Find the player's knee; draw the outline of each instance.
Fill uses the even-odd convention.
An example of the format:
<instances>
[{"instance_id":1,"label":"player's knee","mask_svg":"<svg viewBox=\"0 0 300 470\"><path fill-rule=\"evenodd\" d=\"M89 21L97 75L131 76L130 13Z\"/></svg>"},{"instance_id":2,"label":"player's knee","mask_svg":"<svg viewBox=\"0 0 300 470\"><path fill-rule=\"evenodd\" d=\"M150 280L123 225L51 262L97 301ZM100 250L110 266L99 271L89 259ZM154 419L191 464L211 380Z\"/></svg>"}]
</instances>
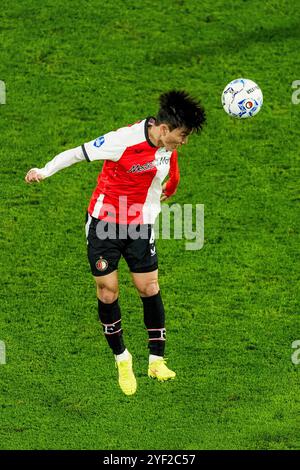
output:
<instances>
[{"instance_id":1,"label":"player's knee","mask_svg":"<svg viewBox=\"0 0 300 470\"><path fill-rule=\"evenodd\" d=\"M97 286L97 295L100 300L104 303L109 304L114 302L118 297L118 290L112 289L105 286Z\"/></svg>"},{"instance_id":2,"label":"player's knee","mask_svg":"<svg viewBox=\"0 0 300 470\"><path fill-rule=\"evenodd\" d=\"M159 285L157 281L153 281L144 285L142 289L139 289L140 293L140 295L146 297L150 297L156 295L159 291Z\"/></svg>"}]
</instances>

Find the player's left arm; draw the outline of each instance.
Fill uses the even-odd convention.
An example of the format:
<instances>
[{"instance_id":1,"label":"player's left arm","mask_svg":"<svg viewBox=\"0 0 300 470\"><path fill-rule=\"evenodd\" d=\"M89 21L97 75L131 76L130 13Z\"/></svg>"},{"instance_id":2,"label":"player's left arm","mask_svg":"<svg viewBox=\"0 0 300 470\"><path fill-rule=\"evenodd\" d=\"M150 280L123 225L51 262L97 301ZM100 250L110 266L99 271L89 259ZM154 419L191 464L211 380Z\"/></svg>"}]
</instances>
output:
<instances>
[{"instance_id":1,"label":"player's left arm","mask_svg":"<svg viewBox=\"0 0 300 470\"><path fill-rule=\"evenodd\" d=\"M162 189L161 201L163 201L174 195L176 193L178 185L179 185L180 177L180 172L178 162L178 155L176 150L174 150L171 156L170 163L169 177L168 181L163 184Z\"/></svg>"}]
</instances>

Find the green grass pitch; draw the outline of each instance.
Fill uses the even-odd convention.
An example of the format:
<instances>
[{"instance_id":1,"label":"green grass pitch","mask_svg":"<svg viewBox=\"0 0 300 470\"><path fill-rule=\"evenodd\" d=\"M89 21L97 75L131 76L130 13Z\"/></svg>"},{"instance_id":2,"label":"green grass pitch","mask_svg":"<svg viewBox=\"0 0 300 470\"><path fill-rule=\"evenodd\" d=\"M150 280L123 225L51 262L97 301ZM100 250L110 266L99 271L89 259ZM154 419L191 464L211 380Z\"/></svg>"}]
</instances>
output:
<instances>
[{"instance_id":1,"label":"green grass pitch","mask_svg":"<svg viewBox=\"0 0 300 470\"><path fill-rule=\"evenodd\" d=\"M0 449L299 449L299 365L292 363L292 342L299 339L299 201L300 105L292 104L292 82L300 79L300 3L283 0L214 0L154 0L150 1L92 0L31 0L17 1L1 0L0 21L0 78L6 85L6 105L0 105L1 205L1 283L0 338L6 345L6 364L0 364ZM167 356L178 377L173 382L160 384L147 378L147 336L143 323L141 303L131 282L125 261L120 264L120 299L126 343L133 355L138 384L137 394L127 399L118 388L114 362L98 323L95 290L87 259L84 229L85 211L102 164L81 163L62 171L38 185L26 185L23 178L30 167L42 166L55 155L107 132L155 113L160 92L182 87L201 99L207 110L208 123L202 135L192 137L188 145L180 150L181 184L171 203L205 204L205 245L200 251L185 251L185 240L158 240L161 288L167 315ZM230 80L242 76L255 80L264 92L264 108L255 118L241 122L226 116L220 104L221 91Z\"/></svg>"}]
</instances>

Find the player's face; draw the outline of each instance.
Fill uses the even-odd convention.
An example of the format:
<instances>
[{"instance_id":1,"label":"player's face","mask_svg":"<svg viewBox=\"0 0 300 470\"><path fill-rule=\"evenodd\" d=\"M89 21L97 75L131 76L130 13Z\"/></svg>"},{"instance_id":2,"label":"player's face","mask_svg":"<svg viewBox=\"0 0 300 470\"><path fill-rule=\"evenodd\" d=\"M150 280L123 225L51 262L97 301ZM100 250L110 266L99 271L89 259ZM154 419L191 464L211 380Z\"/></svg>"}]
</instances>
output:
<instances>
[{"instance_id":1,"label":"player's face","mask_svg":"<svg viewBox=\"0 0 300 470\"><path fill-rule=\"evenodd\" d=\"M188 137L190 133L187 129L183 128L175 128L174 130L170 131L168 127L164 126L161 131L162 131L161 136L161 140L163 144L167 151L172 151L176 149L180 146L186 144L188 141Z\"/></svg>"}]
</instances>

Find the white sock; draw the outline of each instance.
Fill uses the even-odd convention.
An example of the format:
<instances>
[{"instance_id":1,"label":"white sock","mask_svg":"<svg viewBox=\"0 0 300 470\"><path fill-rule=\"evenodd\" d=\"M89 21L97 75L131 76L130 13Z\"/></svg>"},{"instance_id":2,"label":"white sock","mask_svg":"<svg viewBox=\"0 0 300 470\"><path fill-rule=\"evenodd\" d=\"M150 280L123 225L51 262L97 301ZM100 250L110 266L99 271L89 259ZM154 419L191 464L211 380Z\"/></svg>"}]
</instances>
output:
<instances>
[{"instance_id":1,"label":"white sock","mask_svg":"<svg viewBox=\"0 0 300 470\"><path fill-rule=\"evenodd\" d=\"M125 351L122 353L118 355L115 355L115 358L117 362L122 362L120 361L128 360L130 358L130 354L128 350L126 348Z\"/></svg>"},{"instance_id":2,"label":"white sock","mask_svg":"<svg viewBox=\"0 0 300 470\"><path fill-rule=\"evenodd\" d=\"M159 359L163 359L163 356L159 356L150 354L149 357L149 364L150 364L155 361Z\"/></svg>"}]
</instances>

